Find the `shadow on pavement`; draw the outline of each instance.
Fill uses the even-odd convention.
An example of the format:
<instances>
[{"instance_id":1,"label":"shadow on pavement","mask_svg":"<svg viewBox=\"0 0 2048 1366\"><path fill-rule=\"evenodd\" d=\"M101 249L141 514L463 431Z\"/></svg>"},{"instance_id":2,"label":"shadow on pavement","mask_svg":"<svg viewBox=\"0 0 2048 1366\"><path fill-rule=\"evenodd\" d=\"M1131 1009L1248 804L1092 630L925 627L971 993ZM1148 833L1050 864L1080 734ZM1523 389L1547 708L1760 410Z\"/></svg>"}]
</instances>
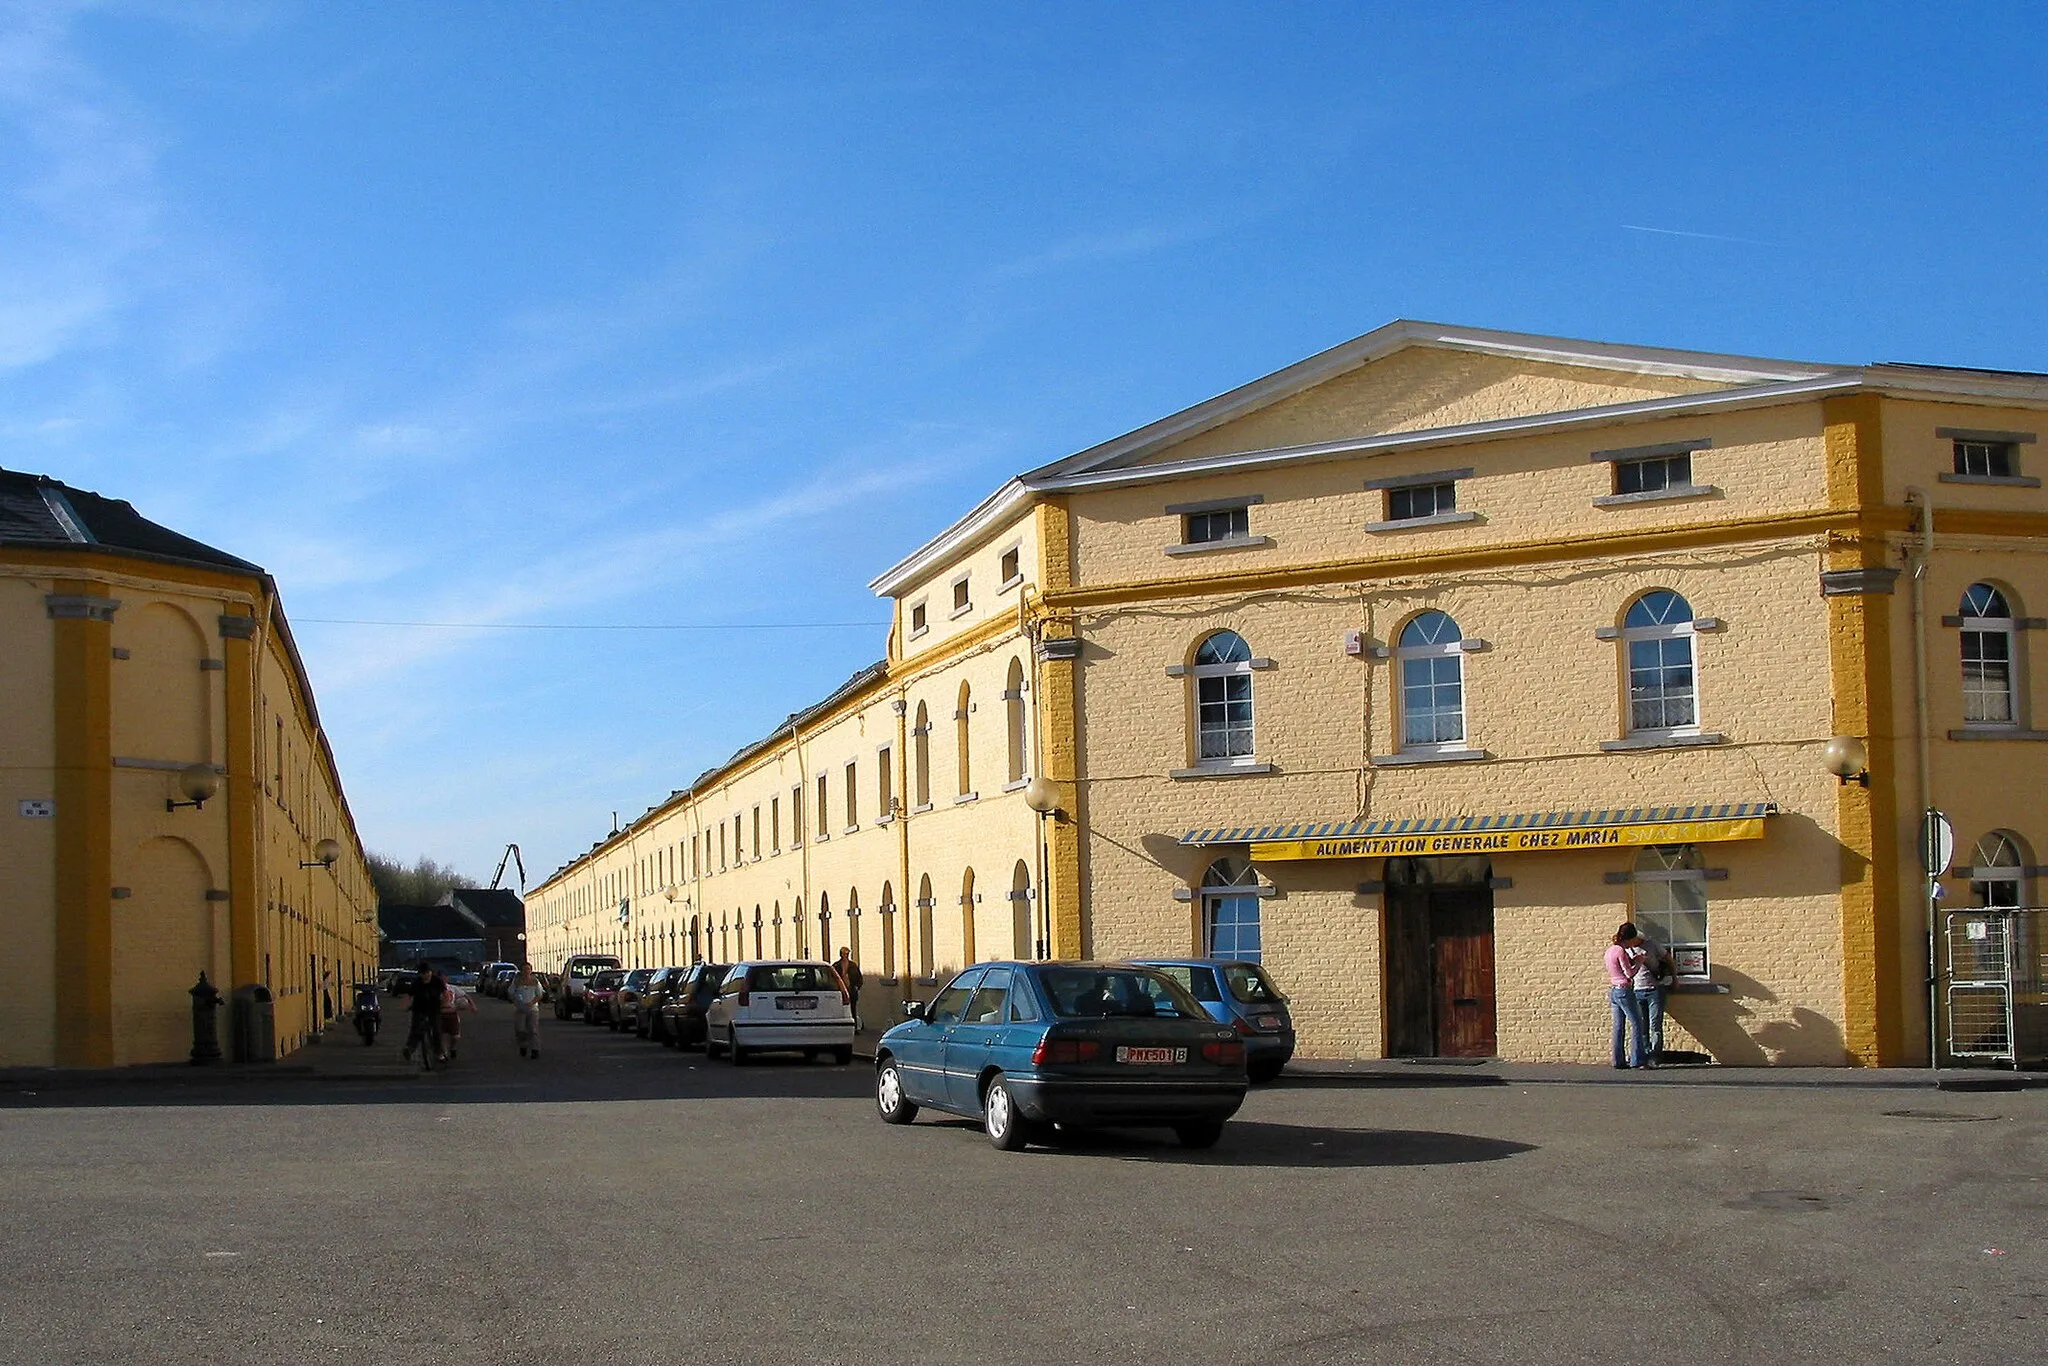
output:
<instances>
[{"instance_id":1,"label":"shadow on pavement","mask_svg":"<svg viewBox=\"0 0 2048 1366\"><path fill-rule=\"evenodd\" d=\"M1217 1147L1207 1150L1184 1149L1164 1130L1093 1130L1069 1134L1063 1131L1051 1146L1027 1150L1065 1158L1090 1158L1213 1166L1294 1168L1337 1168L1453 1165L1500 1160L1534 1150L1535 1145L1466 1134L1401 1130L1352 1130L1235 1119L1229 1122ZM950 1118L931 1121L930 1126L959 1129L980 1136L979 1124Z\"/></svg>"}]
</instances>

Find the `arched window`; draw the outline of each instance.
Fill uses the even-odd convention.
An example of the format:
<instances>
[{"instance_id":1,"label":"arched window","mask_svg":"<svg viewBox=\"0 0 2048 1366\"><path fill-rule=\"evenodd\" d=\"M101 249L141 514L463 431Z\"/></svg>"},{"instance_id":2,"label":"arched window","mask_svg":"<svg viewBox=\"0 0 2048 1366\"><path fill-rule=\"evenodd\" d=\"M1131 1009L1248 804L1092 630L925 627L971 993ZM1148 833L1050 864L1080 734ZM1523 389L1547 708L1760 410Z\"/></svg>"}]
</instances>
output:
<instances>
[{"instance_id":1,"label":"arched window","mask_svg":"<svg viewBox=\"0 0 2048 1366\"><path fill-rule=\"evenodd\" d=\"M1705 869L1696 845L1645 846L1637 855L1632 876L1635 903L1632 918L1645 936L1671 953L1677 977L1704 978L1708 976L1708 909Z\"/></svg>"},{"instance_id":2,"label":"arched window","mask_svg":"<svg viewBox=\"0 0 2048 1366\"><path fill-rule=\"evenodd\" d=\"M1431 610L1417 615L1399 632L1397 654L1401 685L1402 749L1423 751L1462 748L1466 734L1463 687L1462 634L1456 622L1444 612Z\"/></svg>"},{"instance_id":3,"label":"arched window","mask_svg":"<svg viewBox=\"0 0 2048 1366\"><path fill-rule=\"evenodd\" d=\"M1197 725L1197 763L1227 765L1250 760L1254 752L1251 653L1244 639L1232 631L1220 631L1205 638L1197 648L1192 671L1195 682Z\"/></svg>"},{"instance_id":4,"label":"arched window","mask_svg":"<svg viewBox=\"0 0 2048 1366\"><path fill-rule=\"evenodd\" d=\"M960 902L961 908L962 965L966 966L979 961L976 939L976 904L978 897L975 888L975 874L971 867L964 871Z\"/></svg>"},{"instance_id":5,"label":"arched window","mask_svg":"<svg viewBox=\"0 0 2048 1366\"><path fill-rule=\"evenodd\" d=\"M862 915L857 888L849 889L845 915L847 923L845 934L845 942L856 964L863 959L861 927ZM829 961L833 956L828 947L826 956Z\"/></svg>"},{"instance_id":6,"label":"arched window","mask_svg":"<svg viewBox=\"0 0 2048 1366\"><path fill-rule=\"evenodd\" d=\"M918 898L915 906L917 922L916 959L913 970L925 979L936 979L935 958L934 893L929 874L920 877Z\"/></svg>"},{"instance_id":7,"label":"arched window","mask_svg":"<svg viewBox=\"0 0 2048 1366\"><path fill-rule=\"evenodd\" d=\"M795 955L800 958L811 958L809 944L809 929L800 910L795 917ZM821 926L828 922L830 913L829 894L820 892L818 904L818 918Z\"/></svg>"},{"instance_id":8,"label":"arched window","mask_svg":"<svg viewBox=\"0 0 2048 1366\"><path fill-rule=\"evenodd\" d=\"M1201 898L1206 956L1222 960L1260 962L1262 957L1261 904L1258 879L1249 864L1239 859L1221 858L1211 865L1202 881Z\"/></svg>"},{"instance_id":9,"label":"arched window","mask_svg":"<svg viewBox=\"0 0 2048 1366\"><path fill-rule=\"evenodd\" d=\"M771 930L774 956L779 959L785 956L783 928L784 921L778 900L775 906ZM802 913L801 899L795 903L795 913L799 918Z\"/></svg>"},{"instance_id":10,"label":"arched window","mask_svg":"<svg viewBox=\"0 0 2048 1366\"><path fill-rule=\"evenodd\" d=\"M882 975L886 978L894 978L896 970L895 909L891 884L885 881L881 888L879 906L882 964Z\"/></svg>"},{"instance_id":11,"label":"arched window","mask_svg":"<svg viewBox=\"0 0 2048 1366\"><path fill-rule=\"evenodd\" d=\"M2015 616L2004 593L1987 583L1975 583L1966 590L1961 603L1961 644L1964 715L1965 724L1990 725L2012 725L2019 719L2015 705L2014 668Z\"/></svg>"},{"instance_id":12,"label":"arched window","mask_svg":"<svg viewBox=\"0 0 2048 1366\"><path fill-rule=\"evenodd\" d=\"M1694 647L1693 611L1681 595L1659 588L1643 594L1629 606L1622 629L1629 675L1629 730L1631 734L1676 734L1697 731L1698 721Z\"/></svg>"},{"instance_id":13,"label":"arched window","mask_svg":"<svg viewBox=\"0 0 2048 1366\"><path fill-rule=\"evenodd\" d=\"M927 705L921 700L917 707L913 732L914 805L920 809L932 806L930 776L930 736L931 726Z\"/></svg>"},{"instance_id":14,"label":"arched window","mask_svg":"<svg viewBox=\"0 0 2048 1366\"><path fill-rule=\"evenodd\" d=\"M1981 908L2020 907L2026 905L2026 861L2016 837L2002 831L1993 831L1978 841L1973 852L1973 865L1968 869L1972 893Z\"/></svg>"},{"instance_id":15,"label":"arched window","mask_svg":"<svg viewBox=\"0 0 2048 1366\"><path fill-rule=\"evenodd\" d=\"M1012 925L1012 956L1018 960L1031 960L1034 956L1033 947L1034 909L1029 864L1019 859L1014 865L1010 898Z\"/></svg>"},{"instance_id":16,"label":"arched window","mask_svg":"<svg viewBox=\"0 0 2048 1366\"><path fill-rule=\"evenodd\" d=\"M958 777L958 793L963 796L972 793L969 720L971 709L971 694L969 685L964 680L959 688L955 718Z\"/></svg>"},{"instance_id":17,"label":"arched window","mask_svg":"<svg viewBox=\"0 0 2048 1366\"><path fill-rule=\"evenodd\" d=\"M1026 749L1025 677L1021 660L1013 657L1010 664L1004 693L1007 747L1007 781L1014 784L1024 781L1027 766Z\"/></svg>"},{"instance_id":18,"label":"arched window","mask_svg":"<svg viewBox=\"0 0 2048 1366\"><path fill-rule=\"evenodd\" d=\"M765 923L761 907L758 903L754 909L753 921L754 941L754 957L759 958L765 956L765 946L764 931Z\"/></svg>"}]
</instances>

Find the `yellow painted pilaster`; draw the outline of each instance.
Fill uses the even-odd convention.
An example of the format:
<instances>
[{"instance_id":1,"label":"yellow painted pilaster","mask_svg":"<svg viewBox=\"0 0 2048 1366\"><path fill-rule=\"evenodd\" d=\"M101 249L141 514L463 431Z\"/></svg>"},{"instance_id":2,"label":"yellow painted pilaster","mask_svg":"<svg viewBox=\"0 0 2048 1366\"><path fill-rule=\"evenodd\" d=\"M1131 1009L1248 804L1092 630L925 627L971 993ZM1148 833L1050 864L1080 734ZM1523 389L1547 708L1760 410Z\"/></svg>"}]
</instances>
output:
<instances>
[{"instance_id":1,"label":"yellow painted pilaster","mask_svg":"<svg viewBox=\"0 0 2048 1366\"><path fill-rule=\"evenodd\" d=\"M1042 893L1050 898L1051 955L1056 958L1079 958L1088 954L1081 861L1081 831L1088 815L1079 784L1079 655L1070 617L1047 618L1038 645L1038 672L1041 773L1060 789L1060 804L1069 819L1042 822L1047 840L1047 884ZM1048 499L1037 507L1042 592L1047 595L1066 592L1073 586L1071 517L1064 499Z\"/></svg>"},{"instance_id":2,"label":"yellow painted pilaster","mask_svg":"<svg viewBox=\"0 0 2048 1366\"><path fill-rule=\"evenodd\" d=\"M225 694L229 867L228 875L231 985L238 986L262 981L262 957L259 915L263 902L258 880L261 782L258 770L262 719L258 713L258 661L254 639L258 619L237 611L221 617Z\"/></svg>"},{"instance_id":3,"label":"yellow painted pilaster","mask_svg":"<svg viewBox=\"0 0 2048 1366\"><path fill-rule=\"evenodd\" d=\"M1893 1066L1908 1062L1902 985L1897 783L1900 770L1892 686L1891 597L1864 593L1829 597L1830 662L1836 731L1865 739L1872 785L1843 784L1838 791L1837 829L1841 848L1841 906L1845 1045L1852 1060L1865 1066ZM1830 537L1826 568L1831 571L1888 568L1883 533L1883 462L1880 396L1852 395L1824 401L1824 437L1830 504L1834 510L1855 513L1855 527Z\"/></svg>"},{"instance_id":4,"label":"yellow painted pilaster","mask_svg":"<svg viewBox=\"0 0 2048 1366\"><path fill-rule=\"evenodd\" d=\"M56 836L56 925L55 942L56 1060L59 1066L102 1067L113 1065L112 996L111 687L111 617L119 604L97 583L59 579L48 601L53 633Z\"/></svg>"}]
</instances>

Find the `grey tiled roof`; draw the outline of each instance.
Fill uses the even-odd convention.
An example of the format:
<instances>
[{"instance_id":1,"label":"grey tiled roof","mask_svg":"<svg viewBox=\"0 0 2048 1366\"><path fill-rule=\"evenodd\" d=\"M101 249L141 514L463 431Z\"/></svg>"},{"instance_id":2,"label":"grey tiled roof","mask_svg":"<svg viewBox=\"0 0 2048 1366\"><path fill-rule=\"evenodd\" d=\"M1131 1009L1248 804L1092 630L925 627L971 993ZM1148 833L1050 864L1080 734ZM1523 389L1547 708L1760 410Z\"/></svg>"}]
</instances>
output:
<instances>
[{"instance_id":1,"label":"grey tiled roof","mask_svg":"<svg viewBox=\"0 0 2048 1366\"><path fill-rule=\"evenodd\" d=\"M173 561L201 564L260 574L262 568L144 518L129 503L71 487L44 476L0 469L0 545L92 546Z\"/></svg>"}]
</instances>

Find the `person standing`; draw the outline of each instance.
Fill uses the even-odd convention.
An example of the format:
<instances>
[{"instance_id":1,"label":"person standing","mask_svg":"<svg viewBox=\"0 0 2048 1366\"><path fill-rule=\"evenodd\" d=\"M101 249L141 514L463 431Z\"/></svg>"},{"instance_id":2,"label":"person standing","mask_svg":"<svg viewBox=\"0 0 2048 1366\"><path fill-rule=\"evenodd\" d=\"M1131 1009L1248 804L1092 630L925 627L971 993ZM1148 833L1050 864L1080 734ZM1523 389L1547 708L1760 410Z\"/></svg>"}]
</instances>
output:
<instances>
[{"instance_id":1,"label":"person standing","mask_svg":"<svg viewBox=\"0 0 2048 1366\"><path fill-rule=\"evenodd\" d=\"M1643 1009L1646 1025L1646 1062L1653 1067L1661 1063L1664 1050L1664 1027L1667 995L1675 979L1675 959L1667 948L1647 936L1641 936L1641 945L1646 958L1633 977L1632 986Z\"/></svg>"},{"instance_id":2,"label":"person standing","mask_svg":"<svg viewBox=\"0 0 2048 1366\"><path fill-rule=\"evenodd\" d=\"M847 993L854 1020L855 1034L862 1032L858 1010L858 998L865 978L857 962L853 960L849 946L841 946L838 958L833 965L839 976Z\"/></svg>"},{"instance_id":3,"label":"person standing","mask_svg":"<svg viewBox=\"0 0 2048 1366\"><path fill-rule=\"evenodd\" d=\"M440 1024L446 984L439 974L429 965L423 962L410 989L410 1026L406 1043L402 1049L402 1057L409 1061L414 1048L431 1049L438 1055L441 1051Z\"/></svg>"},{"instance_id":4,"label":"person standing","mask_svg":"<svg viewBox=\"0 0 2048 1366\"><path fill-rule=\"evenodd\" d=\"M1647 1020L1635 987L1638 974L1649 958L1637 928L1631 921L1619 926L1605 955L1605 965L1610 984L1611 1042L1612 1066L1617 1069L1638 1069L1645 1066L1647 1055Z\"/></svg>"},{"instance_id":5,"label":"person standing","mask_svg":"<svg viewBox=\"0 0 2048 1366\"><path fill-rule=\"evenodd\" d=\"M477 1008L469 994L451 982L445 982L442 1000L440 1023L444 1060L457 1057L461 1034L461 1013L474 1012Z\"/></svg>"},{"instance_id":6,"label":"person standing","mask_svg":"<svg viewBox=\"0 0 2048 1366\"><path fill-rule=\"evenodd\" d=\"M521 1057L537 1060L539 1011L543 990L530 964L522 965L520 973L510 991L510 1000L514 1007L514 1033Z\"/></svg>"}]
</instances>

